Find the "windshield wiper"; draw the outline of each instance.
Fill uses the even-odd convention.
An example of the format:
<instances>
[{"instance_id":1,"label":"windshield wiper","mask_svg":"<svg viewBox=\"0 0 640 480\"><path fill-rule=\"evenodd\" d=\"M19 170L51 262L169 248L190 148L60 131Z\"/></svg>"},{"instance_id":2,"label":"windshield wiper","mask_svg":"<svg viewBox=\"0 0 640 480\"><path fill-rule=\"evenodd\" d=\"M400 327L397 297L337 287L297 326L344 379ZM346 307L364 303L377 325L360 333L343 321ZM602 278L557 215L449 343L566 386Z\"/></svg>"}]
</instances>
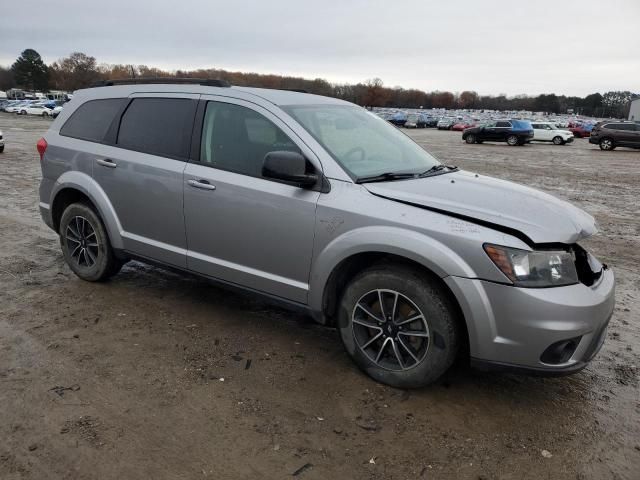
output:
<instances>
[{"instance_id":1,"label":"windshield wiper","mask_svg":"<svg viewBox=\"0 0 640 480\"><path fill-rule=\"evenodd\" d=\"M422 178L437 175L453 172L458 170L458 166L446 165L442 164L438 164L433 166L427 170L419 174L418 177Z\"/></svg>"},{"instance_id":2,"label":"windshield wiper","mask_svg":"<svg viewBox=\"0 0 640 480\"><path fill-rule=\"evenodd\" d=\"M375 175L358 177L354 182L358 184L364 183L379 182L397 180L399 179L416 178L418 174L412 173L390 172L387 172Z\"/></svg>"}]
</instances>

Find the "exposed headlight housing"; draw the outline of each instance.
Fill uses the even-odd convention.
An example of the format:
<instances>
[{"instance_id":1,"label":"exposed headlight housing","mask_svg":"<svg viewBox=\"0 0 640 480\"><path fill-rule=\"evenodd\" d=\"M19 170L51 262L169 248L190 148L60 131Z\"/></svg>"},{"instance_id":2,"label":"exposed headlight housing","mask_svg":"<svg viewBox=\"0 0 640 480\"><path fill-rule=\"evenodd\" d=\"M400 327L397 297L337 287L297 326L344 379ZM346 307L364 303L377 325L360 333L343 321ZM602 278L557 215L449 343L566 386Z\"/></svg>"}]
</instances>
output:
<instances>
[{"instance_id":1,"label":"exposed headlight housing","mask_svg":"<svg viewBox=\"0 0 640 480\"><path fill-rule=\"evenodd\" d=\"M503 274L516 286L522 287L537 288L572 285L579 282L573 254L567 251L559 250L544 250L530 251L495 245L489 244L483 244L484 249L488 256Z\"/></svg>"}]
</instances>

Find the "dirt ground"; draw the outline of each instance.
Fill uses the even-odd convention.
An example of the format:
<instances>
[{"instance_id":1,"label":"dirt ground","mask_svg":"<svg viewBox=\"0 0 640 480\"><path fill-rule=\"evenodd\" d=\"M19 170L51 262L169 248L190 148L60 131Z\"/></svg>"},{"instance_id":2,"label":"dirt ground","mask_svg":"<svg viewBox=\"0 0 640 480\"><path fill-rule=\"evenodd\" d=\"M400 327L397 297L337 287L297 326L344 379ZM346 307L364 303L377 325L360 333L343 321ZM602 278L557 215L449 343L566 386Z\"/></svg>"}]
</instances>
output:
<instances>
[{"instance_id":1,"label":"dirt ground","mask_svg":"<svg viewBox=\"0 0 640 480\"><path fill-rule=\"evenodd\" d=\"M407 392L376 384L359 372L343 351L335 332L252 296L230 292L201 280L130 262L117 277L103 285L78 280L63 263L56 235L41 222L37 209L40 171L35 145L51 121L0 114L0 127L6 139L5 153L0 155L0 479L284 479L640 479L640 203L640 151L619 149L605 154L581 138L569 146L537 145L510 147L501 144L465 145L459 133L424 129L409 134L446 162L471 170L531 185L574 202L596 217L602 232L586 244L617 273L617 305L604 348L588 368L572 377L549 379L478 373L461 364L433 387Z\"/></svg>"}]
</instances>

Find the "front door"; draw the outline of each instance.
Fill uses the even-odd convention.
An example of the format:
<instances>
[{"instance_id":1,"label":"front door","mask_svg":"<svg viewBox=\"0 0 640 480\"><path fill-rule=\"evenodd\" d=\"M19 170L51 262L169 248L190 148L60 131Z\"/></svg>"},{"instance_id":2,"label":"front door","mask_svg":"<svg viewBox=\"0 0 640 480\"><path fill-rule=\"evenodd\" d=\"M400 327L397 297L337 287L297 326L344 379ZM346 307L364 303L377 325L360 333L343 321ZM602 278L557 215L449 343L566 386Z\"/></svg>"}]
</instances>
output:
<instances>
[{"instance_id":1,"label":"front door","mask_svg":"<svg viewBox=\"0 0 640 480\"><path fill-rule=\"evenodd\" d=\"M184 210L188 246L187 263L190 270L301 303L306 303L313 244L316 204L320 194L318 190L311 190L263 178L261 174L264 156L271 151L298 151L318 165L313 154L280 119L262 107L241 100L213 97L203 98L206 104L201 125L196 125L200 138L197 160L187 165L184 176Z\"/></svg>"}]
</instances>

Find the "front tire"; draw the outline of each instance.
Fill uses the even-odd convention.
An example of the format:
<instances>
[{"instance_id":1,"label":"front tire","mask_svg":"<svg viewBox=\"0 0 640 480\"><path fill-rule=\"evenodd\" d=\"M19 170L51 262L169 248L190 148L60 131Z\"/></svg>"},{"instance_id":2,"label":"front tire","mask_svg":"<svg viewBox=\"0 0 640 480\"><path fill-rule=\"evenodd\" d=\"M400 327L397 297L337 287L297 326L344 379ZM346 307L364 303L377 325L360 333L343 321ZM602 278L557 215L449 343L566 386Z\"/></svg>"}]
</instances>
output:
<instances>
[{"instance_id":1,"label":"front tire","mask_svg":"<svg viewBox=\"0 0 640 480\"><path fill-rule=\"evenodd\" d=\"M92 282L103 281L116 274L123 265L115 256L105 228L98 214L90 207L83 203L75 203L68 206L63 213L60 222L59 232L61 246L65 260L73 272L81 279Z\"/></svg>"},{"instance_id":2,"label":"front tire","mask_svg":"<svg viewBox=\"0 0 640 480\"><path fill-rule=\"evenodd\" d=\"M509 135L506 140L508 145L513 146L514 146L518 145L519 141L517 135Z\"/></svg>"},{"instance_id":3,"label":"front tire","mask_svg":"<svg viewBox=\"0 0 640 480\"><path fill-rule=\"evenodd\" d=\"M615 145L612 139L610 138L604 138L600 140L599 145L600 149L604 151L611 151L615 149Z\"/></svg>"},{"instance_id":4,"label":"front tire","mask_svg":"<svg viewBox=\"0 0 640 480\"><path fill-rule=\"evenodd\" d=\"M474 134L468 134L465 140L467 144L471 144L476 143L476 138Z\"/></svg>"},{"instance_id":5,"label":"front tire","mask_svg":"<svg viewBox=\"0 0 640 480\"><path fill-rule=\"evenodd\" d=\"M559 136L555 136L552 140L553 144L558 145L562 145L566 142Z\"/></svg>"},{"instance_id":6,"label":"front tire","mask_svg":"<svg viewBox=\"0 0 640 480\"><path fill-rule=\"evenodd\" d=\"M459 346L459 338L456 310L442 286L423 272L407 266L381 265L367 269L355 277L347 287L341 301L338 320L340 337L347 352L361 369L376 381L398 388L418 388L434 382L453 365Z\"/></svg>"}]
</instances>

